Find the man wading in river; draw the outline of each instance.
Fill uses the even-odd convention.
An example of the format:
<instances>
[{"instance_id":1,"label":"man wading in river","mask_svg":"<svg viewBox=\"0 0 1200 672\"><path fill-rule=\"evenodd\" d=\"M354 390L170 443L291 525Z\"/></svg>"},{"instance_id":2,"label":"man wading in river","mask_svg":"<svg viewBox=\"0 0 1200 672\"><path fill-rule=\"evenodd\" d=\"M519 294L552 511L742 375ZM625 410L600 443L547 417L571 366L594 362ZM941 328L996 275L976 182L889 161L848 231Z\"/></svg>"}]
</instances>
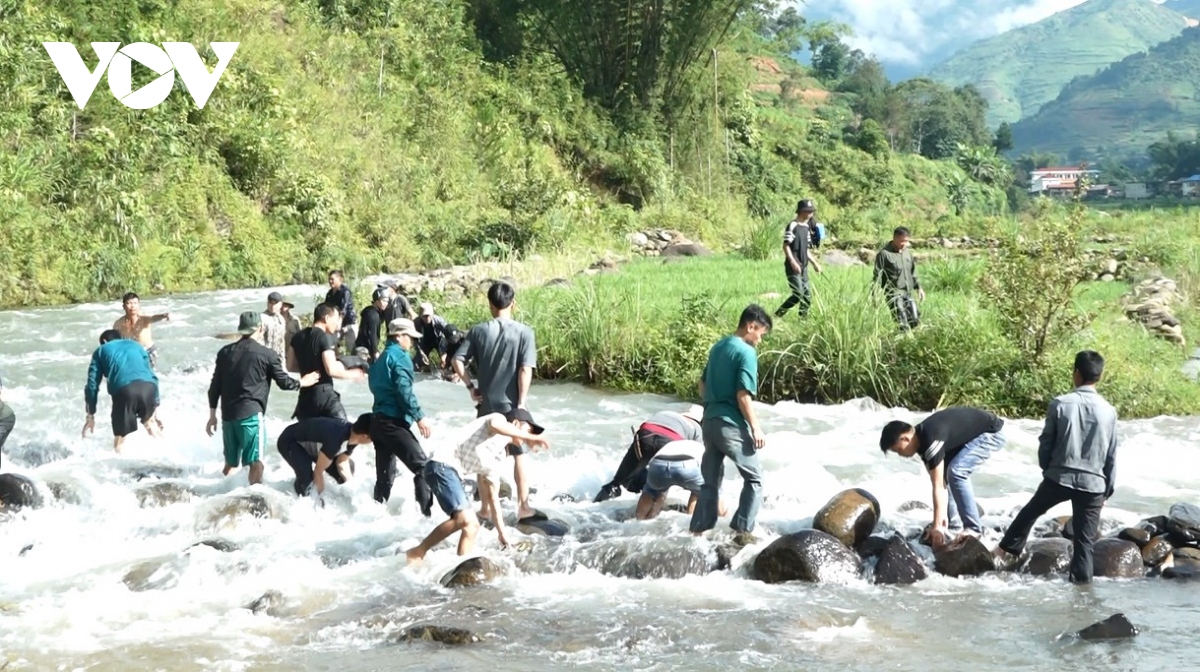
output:
<instances>
[{"instance_id":1,"label":"man wading in river","mask_svg":"<svg viewBox=\"0 0 1200 672\"><path fill-rule=\"evenodd\" d=\"M359 416L353 424L343 419L319 417L301 421L288 426L281 434L277 446L278 450L295 473L294 490L300 497L309 494L310 488L314 489L319 502L323 507L324 475L328 473L340 484L346 483L353 474L353 464L350 457L355 447L372 443L369 434L372 417L368 412Z\"/></svg>"},{"instance_id":2,"label":"man wading in river","mask_svg":"<svg viewBox=\"0 0 1200 672\"><path fill-rule=\"evenodd\" d=\"M1072 501L1074 534L1070 578L1073 583L1089 583L1093 576L1093 544L1097 538L1102 507L1115 490L1115 464L1117 444L1117 411L1094 389L1103 374L1104 359L1098 352L1084 351L1076 354L1073 373L1074 391L1056 398L1050 403L1044 427L1039 440L1039 464L1043 471L1043 481L1027 505L1018 513L995 551L998 566L1008 568L1015 564L1037 519L1053 507L1064 501Z\"/></svg>"},{"instance_id":3,"label":"man wading in river","mask_svg":"<svg viewBox=\"0 0 1200 672\"><path fill-rule=\"evenodd\" d=\"M915 426L899 420L890 421L882 431L879 445L885 455L890 451L904 457L920 456L932 482L933 516L930 538L934 548L938 549L946 543L949 529L960 529L960 514L963 534L979 537L983 530L970 477L993 453L1004 447L1006 440L1001 432L1005 421L987 410L965 407L952 407L934 413ZM947 498L947 483L951 497Z\"/></svg>"},{"instance_id":4,"label":"man wading in river","mask_svg":"<svg viewBox=\"0 0 1200 672\"><path fill-rule=\"evenodd\" d=\"M910 247L910 231L904 227L899 227L894 230L893 239L876 255L872 285L881 287L894 318L903 330L915 328L919 323L919 313L911 292L916 291L921 301L925 301L925 292L920 286L915 269L915 260Z\"/></svg>"},{"instance_id":5,"label":"man wading in river","mask_svg":"<svg viewBox=\"0 0 1200 672\"><path fill-rule=\"evenodd\" d=\"M663 411L652 415L633 431L633 439L611 481L603 485L593 501L597 503L619 496L623 487L633 492L642 492L647 477L646 466L661 448L672 441L702 441L701 424L703 417L703 407L694 405L685 412Z\"/></svg>"},{"instance_id":6,"label":"man wading in river","mask_svg":"<svg viewBox=\"0 0 1200 672\"><path fill-rule=\"evenodd\" d=\"M729 526L744 540L753 531L758 510L761 504L761 485L762 467L756 452L765 446L765 436L752 405L752 399L757 394L758 378L757 346L772 327L772 320L762 307L752 304L742 312L736 334L724 337L712 346L699 385L699 392L704 405L702 430L705 449L701 464L704 483L690 523L690 531L697 535L712 529L718 519L721 482L724 476L724 461L727 457L734 462L744 481L738 508Z\"/></svg>"},{"instance_id":7,"label":"man wading in river","mask_svg":"<svg viewBox=\"0 0 1200 672\"><path fill-rule=\"evenodd\" d=\"M336 332L337 339L334 344L340 344L344 340L347 351L353 351L353 346L356 334L355 322L357 317L354 306L352 292L349 287L344 284L344 276L342 270L331 270L328 276L329 289L325 299L325 304L337 309L341 316L339 328Z\"/></svg>"},{"instance_id":8,"label":"man wading in river","mask_svg":"<svg viewBox=\"0 0 1200 672\"><path fill-rule=\"evenodd\" d=\"M315 385L301 390L293 418L301 420L317 417L327 417L345 420L346 414L340 400L340 395L334 388L333 379L359 380L366 376L360 369L348 369L335 357L336 341L334 334L339 333L340 315L337 309L326 304L320 304L314 310L313 326L302 330L295 335L289 344L288 357L288 370L300 373L302 377L315 371L320 375Z\"/></svg>"},{"instance_id":9,"label":"man wading in river","mask_svg":"<svg viewBox=\"0 0 1200 672\"><path fill-rule=\"evenodd\" d=\"M261 484L264 467L261 461L266 443L266 430L264 419L272 379L281 389L292 391L315 384L319 378L319 373L311 372L298 381L287 375L279 358L273 351L257 342L264 330L259 314L251 311L240 315L238 332L243 337L237 342L223 347L217 354L214 371L208 392L210 415L206 428L208 436L212 437L217 428L217 405L221 402L224 463L223 475L227 476L241 465L249 466L249 484Z\"/></svg>"},{"instance_id":10,"label":"man wading in river","mask_svg":"<svg viewBox=\"0 0 1200 672\"><path fill-rule=\"evenodd\" d=\"M412 321L406 318L397 318L388 325L388 339L383 353L369 370L369 384L374 400L370 433L375 448L376 480L373 499L385 504L390 496L396 474L396 462L398 458L414 475L414 495L423 515L430 517L432 506L432 494L425 480L424 469L428 458L413 431L414 425L425 439L431 437L431 428L424 415L414 391L414 371L412 359L408 353L419 334Z\"/></svg>"},{"instance_id":11,"label":"man wading in river","mask_svg":"<svg viewBox=\"0 0 1200 672\"><path fill-rule=\"evenodd\" d=\"M121 338L136 340L148 354L151 369L156 367L157 349L152 336L151 325L158 322L170 320L169 313L164 313L151 316L140 315L140 300L137 294L133 292L127 292L122 299L125 315L114 322L113 328L119 332Z\"/></svg>"},{"instance_id":12,"label":"man wading in river","mask_svg":"<svg viewBox=\"0 0 1200 672\"><path fill-rule=\"evenodd\" d=\"M783 247L785 254L785 273L791 293L789 297L775 312L775 317L782 317L793 307L799 305L798 312L801 317L806 316L810 308L812 296L808 275L808 267L810 263L817 274L822 272L820 265L810 256L810 249L817 224L814 217L815 206L812 200L804 199L798 202L796 218L784 228Z\"/></svg>"},{"instance_id":13,"label":"man wading in river","mask_svg":"<svg viewBox=\"0 0 1200 672\"><path fill-rule=\"evenodd\" d=\"M114 439L114 450L120 454L125 437L137 430L139 419L151 436L157 436L163 425L154 416L159 404L158 380L151 366L149 355L137 341L122 338L118 330L110 329L100 335L100 347L93 352L85 388L86 417L82 437L94 431L94 417L97 407L100 382L107 378L107 390L112 398L113 407L111 416Z\"/></svg>"},{"instance_id":14,"label":"man wading in river","mask_svg":"<svg viewBox=\"0 0 1200 672\"><path fill-rule=\"evenodd\" d=\"M262 328L254 338L255 341L275 352L282 366L286 363L287 326L283 312L283 296L277 292L270 292L267 298L267 308L261 315Z\"/></svg>"}]
</instances>

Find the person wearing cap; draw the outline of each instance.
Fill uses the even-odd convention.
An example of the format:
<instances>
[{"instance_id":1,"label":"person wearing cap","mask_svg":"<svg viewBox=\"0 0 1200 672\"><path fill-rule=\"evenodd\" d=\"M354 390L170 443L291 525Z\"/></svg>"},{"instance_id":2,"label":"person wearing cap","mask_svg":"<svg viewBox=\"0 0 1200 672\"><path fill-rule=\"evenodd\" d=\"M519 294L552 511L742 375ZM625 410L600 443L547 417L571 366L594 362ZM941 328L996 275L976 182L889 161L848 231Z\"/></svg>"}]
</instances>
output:
<instances>
[{"instance_id":1,"label":"person wearing cap","mask_svg":"<svg viewBox=\"0 0 1200 672\"><path fill-rule=\"evenodd\" d=\"M12 408L2 399L3 389L3 381L0 376L0 450L1 452L7 439L14 427L16 422L16 416Z\"/></svg>"},{"instance_id":2,"label":"person wearing cap","mask_svg":"<svg viewBox=\"0 0 1200 672\"><path fill-rule=\"evenodd\" d=\"M775 312L775 316L782 317L793 307L797 306L800 317L806 316L811 306L812 294L808 276L808 267L810 263L817 274L822 272L820 265L810 254L812 232L817 226L815 219L815 205L811 199L803 199L798 202L796 217L784 228L783 247L785 255L785 273L791 294Z\"/></svg>"},{"instance_id":3,"label":"person wearing cap","mask_svg":"<svg viewBox=\"0 0 1200 672\"><path fill-rule=\"evenodd\" d=\"M126 436L136 431L139 419L151 436L157 436L163 425L154 416L160 402L157 376L154 372L147 351L135 340L123 338L117 329L108 329L99 336L100 346L92 353L85 390L86 419L82 432L83 438L94 431L94 417L97 407L100 381L107 379L107 390L112 398L113 407L111 416L115 451L120 453Z\"/></svg>"},{"instance_id":4,"label":"person wearing cap","mask_svg":"<svg viewBox=\"0 0 1200 672\"><path fill-rule=\"evenodd\" d=\"M395 280L389 278L376 289L383 289L389 301L388 306L383 315L383 324L386 325L399 318L407 318L414 321L417 317L413 312L411 305L407 298L399 293L399 283Z\"/></svg>"},{"instance_id":5,"label":"person wearing cap","mask_svg":"<svg viewBox=\"0 0 1200 672\"><path fill-rule=\"evenodd\" d=\"M151 368L156 368L157 348L153 341L151 325L161 321L169 321L170 317L169 313L164 313L148 316L140 314L140 299L135 292L127 292L121 300L125 315L115 321L112 328L118 331L121 338L136 340L148 354Z\"/></svg>"},{"instance_id":6,"label":"person wearing cap","mask_svg":"<svg viewBox=\"0 0 1200 672\"><path fill-rule=\"evenodd\" d=\"M679 441L702 441L701 422L703 415L703 406L693 405L685 412L665 411L653 414L633 430L633 439L622 460L612 480L602 486L594 501L599 503L620 495L622 486L633 492L642 492L647 476L646 467L659 450L669 443Z\"/></svg>"},{"instance_id":7,"label":"person wearing cap","mask_svg":"<svg viewBox=\"0 0 1200 672\"><path fill-rule=\"evenodd\" d=\"M463 485L463 475L476 474L484 515L491 515L501 547L507 547L508 541L498 499L498 477L510 445L518 444L527 449L549 449L549 443L540 437L544 430L523 407L505 413L490 413L476 419L465 427L456 439L435 445L424 468L424 475L441 509L450 517L439 525L418 545L405 551L409 563L420 562L431 549L456 531L461 532L457 548L459 557L471 553L480 524Z\"/></svg>"},{"instance_id":8,"label":"person wearing cap","mask_svg":"<svg viewBox=\"0 0 1200 672\"><path fill-rule=\"evenodd\" d=\"M280 362L286 362L286 343L287 327L282 310L283 298L281 294L277 292L268 293L266 310L261 314L262 329L258 330L253 338L257 342L275 352L279 358Z\"/></svg>"},{"instance_id":9,"label":"person wearing cap","mask_svg":"<svg viewBox=\"0 0 1200 672\"><path fill-rule=\"evenodd\" d=\"M382 320L387 313L389 302L387 291L383 288L377 288L372 294L372 303L364 308L360 314L358 335L355 341L356 351L365 350L366 354L365 360L369 363L374 363L378 355L381 330L388 324Z\"/></svg>"},{"instance_id":10,"label":"person wearing cap","mask_svg":"<svg viewBox=\"0 0 1200 672\"><path fill-rule=\"evenodd\" d=\"M300 421L288 426L280 435L277 445L278 451L295 473L294 490L300 496L308 495L311 488L323 507L324 477L327 473L340 484L346 483L353 474L353 463L350 458L356 446L371 444L369 430L371 422L371 413L361 414L353 423L343 419L318 417Z\"/></svg>"},{"instance_id":11,"label":"person wearing cap","mask_svg":"<svg viewBox=\"0 0 1200 672\"><path fill-rule=\"evenodd\" d=\"M447 355L446 333L447 323L442 317L436 315L432 303L424 302L420 304L420 315L416 321L416 326L422 334L417 345L418 359L418 365L422 371L432 371L432 363L430 354L436 350L439 355L439 362L443 372L450 369L450 359Z\"/></svg>"},{"instance_id":12,"label":"person wearing cap","mask_svg":"<svg viewBox=\"0 0 1200 672\"><path fill-rule=\"evenodd\" d=\"M287 362L286 352L288 346L294 337L302 328L299 318L292 313L296 305L284 299L281 303L280 311L285 325L285 330L284 343L285 343L283 360Z\"/></svg>"},{"instance_id":13,"label":"person wearing cap","mask_svg":"<svg viewBox=\"0 0 1200 672\"><path fill-rule=\"evenodd\" d=\"M919 326L919 314L911 293L917 292L919 299L924 302L926 295L919 282L915 268L915 258L912 253L910 243L910 231L905 227L897 227L893 233L893 239L880 250L875 259L872 286L872 292L877 287L881 287L894 318L902 330L909 330Z\"/></svg>"},{"instance_id":14,"label":"person wearing cap","mask_svg":"<svg viewBox=\"0 0 1200 672\"><path fill-rule=\"evenodd\" d=\"M396 475L396 462L398 458L414 475L414 494L424 516L431 516L432 494L425 480L424 469L428 458L412 429L414 425L426 440L432 433L415 394L413 361L408 353L414 340L420 336L412 321L406 318L398 318L389 323L387 343L382 354L369 369L368 381L374 400L370 433L375 450L376 480L373 499L384 504L389 499Z\"/></svg>"},{"instance_id":15,"label":"person wearing cap","mask_svg":"<svg viewBox=\"0 0 1200 672\"><path fill-rule=\"evenodd\" d=\"M454 371L464 383L477 407L478 414L482 416L497 412L505 413L518 408L525 408L536 362L536 346L534 332L530 327L512 318L515 301L515 289L507 283L500 281L492 284L488 291L488 303L493 319L471 327L452 360ZM514 475L519 503L518 518L525 518L536 514L529 502L529 491L524 468L524 451L518 443L511 447L515 458ZM476 364L479 386L472 380L467 370L467 363L473 360Z\"/></svg>"},{"instance_id":16,"label":"person wearing cap","mask_svg":"<svg viewBox=\"0 0 1200 672\"><path fill-rule=\"evenodd\" d=\"M342 270L330 270L328 277L328 283L330 288L326 295L325 304L337 309L342 316L335 343L345 342L348 350L352 350L355 339L357 317L354 306L352 290L344 282L344 275Z\"/></svg>"},{"instance_id":17,"label":"person wearing cap","mask_svg":"<svg viewBox=\"0 0 1200 672\"><path fill-rule=\"evenodd\" d=\"M649 462L645 470L645 484L636 506L635 517L639 520L648 520L657 517L664 507L667 491L675 485L691 492L685 513L693 514L704 482L700 464L705 449L703 443L697 440L680 440L668 443L659 450ZM719 505L719 515L724 517L727 513L723 500Z\"/></svg>"},{"instance_id":18,"label":"person wearing cap","mask_svg":"<svg viewBox=\"0 0 1200 672\"><path fill-rule=\"evenodd\" d=\"M264 468L261 460L266 444L266 430L264 420L272 379L280 389L292 391L311 386L318 381L320 375L313 371L298 380L286 374L280 359L274 351L259 343L264 327L259 313L248 311L240 315L238 329L241 339L220 349L217 354L215 366L208 392L210 415L206 428L208 436L212 437L217 428L217 406L221 403L224 462L223 476L227 476L241 465L249 466L249 484L261 484Z\"/></svg>"},{"instance_id":19,"label":"person wearing cap","mask_svg":"<svg viewBox=\"0 0 1200 672\"><path fill-rule=\"evenodd\" d=\"M289 343L288 356L288 370L299 373L303 376L315 371L320 375L316 385L301 389L293 418L303 420L315 417L326 417L346 419L346 414L333 383L333 379L360 380L366 376L365 372L356 368L347 368L338 358L335 353L337 345L335 334L339 333L340 315L337 309L324 303L315 306L313 325L298 332Z\"/></svg>"}]
</instances>

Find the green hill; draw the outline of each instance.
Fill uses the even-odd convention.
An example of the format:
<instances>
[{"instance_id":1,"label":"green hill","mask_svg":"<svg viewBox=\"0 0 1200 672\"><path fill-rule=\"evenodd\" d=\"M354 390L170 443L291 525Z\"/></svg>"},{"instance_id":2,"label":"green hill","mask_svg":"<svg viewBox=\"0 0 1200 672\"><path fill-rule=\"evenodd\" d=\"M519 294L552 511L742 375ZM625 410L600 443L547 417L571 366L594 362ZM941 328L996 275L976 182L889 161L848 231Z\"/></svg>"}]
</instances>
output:
<instances>
[{"instance_id":1,"label":"green hill","mask_svg":"<svg viewBox=\"0 0 1200 672\"><path fill-rule=\"evenodd\" d=\"M1075 77L1089 75L1131 54L1143 51L1180 33L1186 26L1185 19L1178 13L1148 0L1091 0L1041 21L973 44L930 70L929 77L955 85L974 84L989 103L989 125L995 126L1004 121L1013 122L1035 114L1042 105L1054 99L1065 85Z\"/></svg>"},{"instance_id":2,"label":"green hill","mask_svg":"<svg viewBox=\"0 0 1200 672\"><path fill-rule=\"evenodd\" d=\"M1016 151L1043 150L1087 157L1102 153L1122 157L1143 155L1148 145L1161 138L1169 131L1192 131L1200 126L1200 28L1190 28L1181 35L1142 54L1132 55L1093 76L1080 79L1069 84L1056 99L1035 115L1012 126Z\"/></svg>"},{"instance_id":3,"label":"green hill","mask_svg":"<svg viewBox=\"0 0 1200 672\"><path fill-rule=\"evenodd\" d=\"M1200 19L1200 0L1168 0L1164 4L1165 7L1194 20Z\"/></svg>"}]
</instances>

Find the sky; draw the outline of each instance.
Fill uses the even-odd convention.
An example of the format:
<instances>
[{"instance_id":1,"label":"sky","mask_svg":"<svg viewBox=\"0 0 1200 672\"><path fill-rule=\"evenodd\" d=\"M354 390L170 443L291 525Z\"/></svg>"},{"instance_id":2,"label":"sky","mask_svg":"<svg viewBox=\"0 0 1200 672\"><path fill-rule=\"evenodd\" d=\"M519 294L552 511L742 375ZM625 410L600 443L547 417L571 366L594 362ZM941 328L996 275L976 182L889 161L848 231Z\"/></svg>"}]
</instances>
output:
<instances>
[{"instance_id":1,"label":"sky","mask_svg":"<svg viewBox=\"0 0 1200 672\"><path fill-rule=\"evenodd\" d=\"M800 13L810 19L832 19L848 24L855 32L848 44L877 56L893 79L914 76L972 42L1038 21L1060 11L1082 4L1086 0L796 0Z\"/></svg>"}]
</instances>

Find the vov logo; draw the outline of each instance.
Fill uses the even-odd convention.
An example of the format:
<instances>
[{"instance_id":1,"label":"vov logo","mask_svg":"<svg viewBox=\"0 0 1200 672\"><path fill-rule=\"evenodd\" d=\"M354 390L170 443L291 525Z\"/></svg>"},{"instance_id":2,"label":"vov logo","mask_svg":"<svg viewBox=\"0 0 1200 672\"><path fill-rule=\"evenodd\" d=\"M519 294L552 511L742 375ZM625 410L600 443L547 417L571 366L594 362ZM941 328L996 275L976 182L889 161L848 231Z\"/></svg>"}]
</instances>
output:
<instances>
[{"instance_id":1,"label":"vov logo","mask_svg":"<svg viewBox=\"0 0 1200 672\"><path fill-rule=\"evenodd\" d=\"M90 72L75 46L66 42L44 42L43 45L79 108L84 108L106 70L110 92L125 106L134 109L150 109L164 101L173 88L175 72L179 75L197 107L202 110L240 43L236 42L211 42L210 47L218 58L218 64L210 73L193 45L187 42L163 42L161 48L153 44L142 42L131 43L121 48L120 42L92 42L91 45L98 59L95 69ZM132 64L134 60L161 76L136 91L132 91Z\"/></svg>"}]
</instances>

